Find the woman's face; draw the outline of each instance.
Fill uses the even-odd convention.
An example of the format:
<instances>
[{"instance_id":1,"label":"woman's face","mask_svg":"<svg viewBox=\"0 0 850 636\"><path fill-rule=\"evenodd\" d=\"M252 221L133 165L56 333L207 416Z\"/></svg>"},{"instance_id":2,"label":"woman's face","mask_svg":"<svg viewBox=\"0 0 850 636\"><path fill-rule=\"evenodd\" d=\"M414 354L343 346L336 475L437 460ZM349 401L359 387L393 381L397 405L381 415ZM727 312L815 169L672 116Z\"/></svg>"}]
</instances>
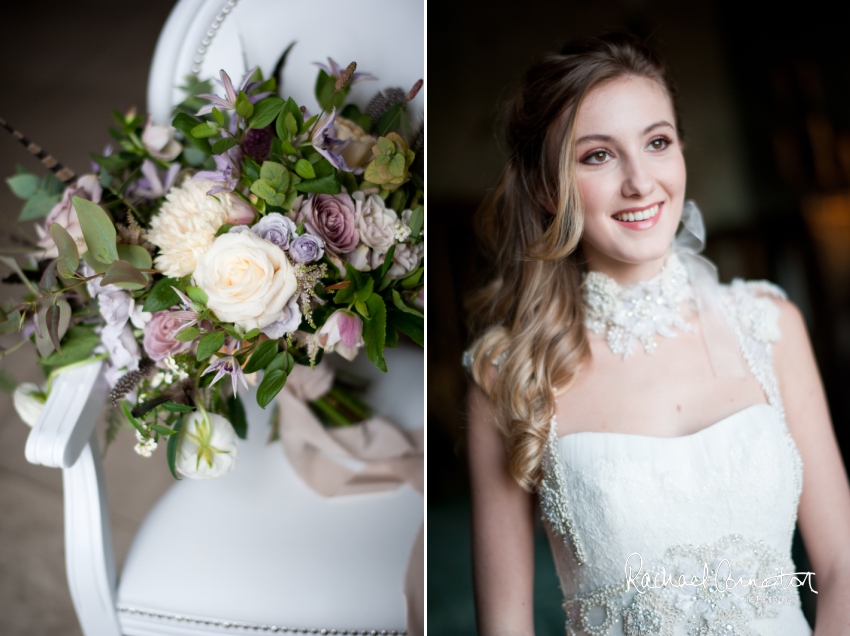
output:
<instances>
[{"instance_id":1,"label":"woman's face","mask_svg":"<svg viewBox=\"0 0 850 636\"><path fill-rule=\"evenodd\" d=\"M675 116L670 98L666 90L656 81L640 77L627 77L610 81L592 90L581 105L576 122L576 179L585 212L585 224L582 244L589 268L604 272L624 284L653 277L660 270L679 223L683 205L686 181L686 168L675 126Z\"/></svg>"}]
</instances>

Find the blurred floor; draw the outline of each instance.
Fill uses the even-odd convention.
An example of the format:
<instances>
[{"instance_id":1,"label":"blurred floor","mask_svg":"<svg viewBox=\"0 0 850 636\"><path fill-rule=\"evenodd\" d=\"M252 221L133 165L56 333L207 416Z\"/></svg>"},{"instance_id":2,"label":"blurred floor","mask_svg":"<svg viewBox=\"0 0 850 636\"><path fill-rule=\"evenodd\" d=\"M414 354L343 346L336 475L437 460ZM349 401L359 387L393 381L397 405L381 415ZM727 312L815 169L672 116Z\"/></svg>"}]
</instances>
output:
<instances>
[{"instance_id":1,"label":"blurred floor","mask_svg":"<svg viewBox=\"0 0 850 636\"><path fill-rule=\"evenodd\" d=\"M110 110L125 111L133 105L144 111L147 75L158 35L173 5L173 0L152 0L143 4L82 0L72 3L45 2L3 3L3 36L0 40L0 115L79 174L89 170L88 152L101 152L109 140ZM7 636L32 635L79 635L80 631L68 591L64 561L62 483L60 470L30 465L23 456L29 428L15 415L10 394L0 395L0 588L0 634ZM116 558L120 569L139 523L172 480L162 451L146 460L133 453L134 435L123 430L105 456L105 469ZM40 176L45 169L10 136L0 129L0 178L13 175L17 163ZM0 370L19 381L44 381L33 349L25 348L0 361ZM2 183L0 187L0 230L14 226L22 205ZM0 285L0 298L21 294L16 286ZM1 343L8 347L17 336L7 336ZM24 230L34 237L31 227Z\"/></svg>"}]
</instances>

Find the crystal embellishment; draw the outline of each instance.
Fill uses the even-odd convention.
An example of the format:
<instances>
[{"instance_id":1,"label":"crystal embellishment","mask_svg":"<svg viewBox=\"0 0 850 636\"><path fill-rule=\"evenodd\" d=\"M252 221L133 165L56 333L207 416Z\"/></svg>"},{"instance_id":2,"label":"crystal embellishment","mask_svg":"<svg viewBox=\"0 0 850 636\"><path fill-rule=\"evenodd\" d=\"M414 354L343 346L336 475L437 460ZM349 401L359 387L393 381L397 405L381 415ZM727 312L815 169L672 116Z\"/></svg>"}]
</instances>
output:
<instances>
[{"instance_id":1,"label":"crystal embellishment","mask_svg":"<svg viewBox=\"0 0 850 636\"><path fill-rule=\"evenodd\" d=\"M695 332L694 328L681 315L682 302L689 301L691 309L696 310L696 301L693 289L689 282L687 268L674 251L668 257L661 271L652 279L625 286L619 285L614 279L598 271L591 271L586 274L582 287L582 292L586 313L586 327L597 334L606 334L609 346L615 354L623 354L624 359L632 353L635 341L640 342L649 355L657 348L656 334L666 337L676 337L674 327L687 332Z\"/></svg>"}]
</instances>

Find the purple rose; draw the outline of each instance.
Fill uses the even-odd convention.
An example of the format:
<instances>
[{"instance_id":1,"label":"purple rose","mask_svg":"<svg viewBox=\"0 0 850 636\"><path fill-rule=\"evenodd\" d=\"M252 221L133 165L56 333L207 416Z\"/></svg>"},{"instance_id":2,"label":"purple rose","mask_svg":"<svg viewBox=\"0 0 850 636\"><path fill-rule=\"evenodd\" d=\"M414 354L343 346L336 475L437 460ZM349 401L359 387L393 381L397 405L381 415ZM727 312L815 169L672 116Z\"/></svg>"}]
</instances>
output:
<instances>
[{"instance_id":1,"label":"purple rose","mask_svg":"<svg viewBox=\"0 0 850 636\"><path fill-rule=\"evenodd\" d=\"M273 339L277 339L282 337L287 333L291 333L297 330L302 320L302 313L297 301L297 295L293 295L285 306L281 317L274 322L261 329L261 332Z\"/></svg>"},{"instance_id":2,"label":"purple rose","mask_svg":"<svg viewBox=\"0 0 850 636\"><path fill-rule=\"evenodd\" d=\"M273 243L282 249L288 249L293 238L296 234L296 225L292 220L275 211L260 219L260 221L250 229L260 237Z\"/></svg>"},{"instance_id":3,"label":"purple rose","mask_svg":"<svg viewBox=\"0 0 850 636\"><path fill-rule=\"evenodd\" d=\"M332 253L343 254L353 251L358 245L360 237L357 227L355 205L351 198L347 193L337 195L319 194L311 194L301 207L298 213L299 218L305 218L308 231L324 240L327 250Z\"/></svg>"},{"instance_id":4,"label":"purple rose","mask_svg":"<svg viewBox=\"0 0 850 636\"><path fill-rule=\"evenodd\" d=\"M324 241L319 237L309 234L305 234L296 238L290 245L289 250L290 260L296 263L307 263L317 261L322 258L324 251Z\"/></svg>"},{"instance_id":5,"label":"purple rose","mask_svg":"<svg viewBox=\"0 0 850 636\"><path fill-rule=\"evenodd\" d=\"M192 342L180 342L174 338L174 333L186 324L176 317L169 311L161 311L153 313L153 318L145 325L143 342L144 348L150 358L155 361L159 361L169 356L186 351L191 347Z\"/></svg>"}]
</instances>

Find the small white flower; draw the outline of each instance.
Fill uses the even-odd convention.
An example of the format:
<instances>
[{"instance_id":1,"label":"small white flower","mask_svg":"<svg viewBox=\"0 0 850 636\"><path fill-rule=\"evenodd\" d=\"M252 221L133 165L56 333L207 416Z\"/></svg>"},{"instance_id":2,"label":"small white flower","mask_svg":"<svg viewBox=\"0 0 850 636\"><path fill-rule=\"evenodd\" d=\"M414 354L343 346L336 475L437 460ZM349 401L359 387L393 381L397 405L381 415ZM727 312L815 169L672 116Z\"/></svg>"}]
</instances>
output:
<instances>
[{"instance_id":1,"label":"small white flower","mask_svg":"<svg viewBox=\"0 0 850 636\"><path fill-rule=\"evenodd\" d=\"M136 429L136 437L138 441L134 448L135 452L141 456L146 458L151 457L153 452L158 446L157 442L152 438L146 438L142 436L140 432Z\"/></svg>"},{"instance_id":2,"label":"small white flower","mask_svg":"<svg viewBox=\"0 0 850 636\"><path fill-rule=\"evenodd\" d=\"M36 384L29 382L24 382L17 386L13 394L13 404L18 414L23 421L30 426L34 426L44 407L47 397L44 392L46 387L39 388Z\"/></svg>"},{"instance_id":3,"label":"small white flower","mask_svg":"<svg viewBox=\"0 0 850 636\"><path fill-rule=\"evenodd\" d=\"M186 418L179 434L176 468L183 475L192 479L209 479L221 477L235 466L237 455L236 433L228 420L218 414L195 411Z\"/></svg>"},{"instance_id":4,"label":"small white flower","mask_svg":"<svg viewBox=\"0 0 850 636\"><path fill-rule=\"evenodd\" d=\"M403 242L410 236L411 232L410 228L406 225L399 221L396 221L393 226L394 237L397 242Z\"/></svg>"}]
</instances>

